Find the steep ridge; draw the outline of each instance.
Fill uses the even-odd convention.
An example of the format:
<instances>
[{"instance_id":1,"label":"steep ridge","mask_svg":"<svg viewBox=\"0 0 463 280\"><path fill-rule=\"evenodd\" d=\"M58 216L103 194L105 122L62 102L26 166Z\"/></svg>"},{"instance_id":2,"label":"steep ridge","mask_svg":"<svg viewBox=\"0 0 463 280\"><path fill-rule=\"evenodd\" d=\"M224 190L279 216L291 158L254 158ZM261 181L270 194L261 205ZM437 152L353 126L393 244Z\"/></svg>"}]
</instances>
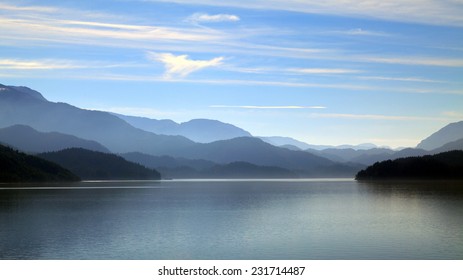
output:
<instances>
[{"instance_id":1,"label":"steep ridge","mask_svg":"<svg viewBox=\"0 0 463 280\"><path fill-rule=\"evenodd\" d=\"M40 132L28 126L22 125L16 125L1 129L0 130L0 141L23 151L31 153L40 153L52 151L58 151L63 149L76 147L77 148L83 148L89 150L110 153L107 148L95 141L86 140L70 135L54 132Z\"/></svg>"},{"instance_id":2,"label":"steep ridge","mask_svg":"<svg viewBox=\"0 0 463 280\"><path fill-rule=\"evenodd\" d=\"M86 110L75 107L65 103L53 103L37 97L29 95L25 90L19 91L12 87L0 85L0 127L5 127L20 124L28 125L37 130L45 132L58 132L75 136L80 138L97 141L113 152L127 152L138 151L151 154L167 154L171 151L190 146L194 144L194 142L182 136L172 136L158 135L135 128L119 118L111 114L106 112Z\"/></svg>"},{"instance_id":3,"label":"steep ridge","mask_svg":"<svg viewBox=\"0 0 463 280\"><path fill-rule=\"evenodd\" d=\"M448 143L459 140L459 139L463 139L463 121L459 121L461 122L457 122L449 124L439 130L423 140L417 145L417 149L418 148L430 151L438 148Z\"/></svg>"}]
</instances>

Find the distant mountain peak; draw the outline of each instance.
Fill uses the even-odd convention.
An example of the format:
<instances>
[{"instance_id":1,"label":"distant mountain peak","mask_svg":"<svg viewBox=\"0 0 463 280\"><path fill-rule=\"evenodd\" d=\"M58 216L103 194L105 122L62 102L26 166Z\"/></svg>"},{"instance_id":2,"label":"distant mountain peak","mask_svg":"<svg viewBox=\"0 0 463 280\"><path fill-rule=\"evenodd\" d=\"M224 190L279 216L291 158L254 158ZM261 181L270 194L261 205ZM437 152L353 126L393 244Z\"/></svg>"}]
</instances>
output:
<instances>
[{"instance_id":1,"label":"distant mountain peak","mask_svg":"<svg viewBox=\"0 0 463 280\"><path fill-rule=\"evenodd\" d=\"M207 119L199 118L201 119L193 119L187 122L177 123L171 120L160 120L143 117L127 116L126 115L114 114L133 126L143 130L162 135L178 135L183 136L193 141L201 143L208 143L220 140L225 140L244 136L249 137L253 136L250 133L242 129L231 124L222 122L217 120Z\"/></svg>"},{"instance_id":2,"label":"distant mountain peak","mask_svg":"<svg viewBox=\"0 0 463 280\"><path fill-rule=\"evenodd\" d=\"M356 145L346 145L348 144L335 146L329 145L318 145L310 144L294 139L290 137L276 136L269 136L267 137L257 137L264 141L275 146L283 147L288 145L296 147L302 150L306 150L311 149L315 150L334 149L344 149L363 150L367 150L375 148L378 148L378 146L374 144L370 143L364 143ZM385 148L389 149L389 147L381 147Z\"/></svg>"},{"instance_id":3,"label":"distant mountain peak","mask_svg":"<svg viewBox=\"0 0 463 280\"><path fill-rule=\"evenodd\" d=\"M9 86L1 84L0 85L0 94L4 93L10 95L10 97L14 97L21 98L21 97L32 98L36 100L44 101L48 100L44 98L42 94L37 91L36 91L24 86Z\"/></svg>"},{"instance_id":4,"label":"distant mountain peak","mask_svg":"<svg viewBox=\"0 0 463 280\"><path fill-rule=\"evenodd\" d=\"M35 90L28 88L30 87L20 86L9 86L19 91L27 94L30 96L43 101L47 101L47 99L43 97L43 95L39 92Z\"/></svg>"},{"instance_id":5,"label":"distant mountain peak","mask_svg":"<svg viewBox=\"0 0 463 280\"><path fill-rule=\"evenodd\" d=\"M448 143L456 141L463 138L463 121L458 121L460 122L451 123L447 125L423 140L417 145L417 148L423 149L428 151L436 149Z\"/></svg>"}]
</instances>

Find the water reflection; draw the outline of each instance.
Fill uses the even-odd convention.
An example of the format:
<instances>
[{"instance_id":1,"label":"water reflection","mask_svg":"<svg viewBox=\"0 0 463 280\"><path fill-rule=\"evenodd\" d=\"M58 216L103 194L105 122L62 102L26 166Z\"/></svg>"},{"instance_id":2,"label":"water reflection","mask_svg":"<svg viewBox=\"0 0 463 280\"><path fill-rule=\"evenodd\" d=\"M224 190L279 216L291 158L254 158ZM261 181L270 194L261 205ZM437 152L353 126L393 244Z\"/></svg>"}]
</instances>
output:
<instances>
[{"instance_id":1,"label":"water reflection","mask_svg":"<svg viewBox=\"0 0 463 280\"><path fill-rule=\"evenodd\" d=\"M358 183L363 189L363 190L384 195L388 194L398 194L414 196L418 195L425 196L431 195L434 196L451 196L457 199L463 197L463 181L441 180L422 181L418 180L410 180L406 181L402 180L394 181L396 180L380 180L378 181L359 181Z\"/></svg>"},{"instance_id":2,"label":"water reflection","mask_svg":"<svg viewBox=\"0 0 463 280\"><path fill-rule=\"evenodd\" d=\"M445 183L433 184L393 182L358 183L354 181L322 180L318 181L235 181L153 182L83 182L80 189L74 185L59 189L50 185L41 185L41 189L0 190L0 258L7 259L463 259L463 198L459 183Z\"/></svg>"}]
</instances>

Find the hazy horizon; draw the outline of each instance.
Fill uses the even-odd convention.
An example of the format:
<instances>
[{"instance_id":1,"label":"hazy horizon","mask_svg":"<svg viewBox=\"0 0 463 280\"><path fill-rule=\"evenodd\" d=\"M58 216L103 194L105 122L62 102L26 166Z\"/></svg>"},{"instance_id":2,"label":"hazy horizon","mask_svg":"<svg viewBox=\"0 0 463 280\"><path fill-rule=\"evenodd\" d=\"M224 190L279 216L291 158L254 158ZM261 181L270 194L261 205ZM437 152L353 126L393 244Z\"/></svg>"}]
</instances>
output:
<instances>
[{"instance_id":1,"label":"hazy horizon","mask_svg":"<svg viewBox=\"0 0 463 280\"><path fill-rule=\"evenodd\" d=\"M463 4L456 1L391 1L375 4L352 1L245 1L171 0L155 1L129 0L61 1L0 1L0 21L5 28L0 29L0 84L26 86L39 91L50 101L68 103L77 107L180 122L201 118L214 119L240 127L256 136L285 136L316 145L333 145L373 143L379 146L400 147L414 147L423 139L449 123L463 120L463 36Z\"/></svg>"}]
</instances>

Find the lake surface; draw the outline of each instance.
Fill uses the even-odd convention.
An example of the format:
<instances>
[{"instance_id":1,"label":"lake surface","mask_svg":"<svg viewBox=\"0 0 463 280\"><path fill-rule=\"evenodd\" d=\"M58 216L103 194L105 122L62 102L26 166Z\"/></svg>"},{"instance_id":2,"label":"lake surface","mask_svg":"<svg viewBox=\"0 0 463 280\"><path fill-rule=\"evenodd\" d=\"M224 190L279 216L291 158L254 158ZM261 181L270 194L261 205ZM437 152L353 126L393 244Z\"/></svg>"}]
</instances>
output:
<instances>
[{"instance_id":1,"label":"lake surface","mask_svg":"<svg viewBox=\"0 0 463 280\"><path fill-rule=\"evenodd\" d=\"M463 182L395 182L361 183L351 180L328 180L236 180L144 181L122 182L88 182L65 184L0 185L0 259L6 259L463 259Z\"/></svg>"}]
</instances>

